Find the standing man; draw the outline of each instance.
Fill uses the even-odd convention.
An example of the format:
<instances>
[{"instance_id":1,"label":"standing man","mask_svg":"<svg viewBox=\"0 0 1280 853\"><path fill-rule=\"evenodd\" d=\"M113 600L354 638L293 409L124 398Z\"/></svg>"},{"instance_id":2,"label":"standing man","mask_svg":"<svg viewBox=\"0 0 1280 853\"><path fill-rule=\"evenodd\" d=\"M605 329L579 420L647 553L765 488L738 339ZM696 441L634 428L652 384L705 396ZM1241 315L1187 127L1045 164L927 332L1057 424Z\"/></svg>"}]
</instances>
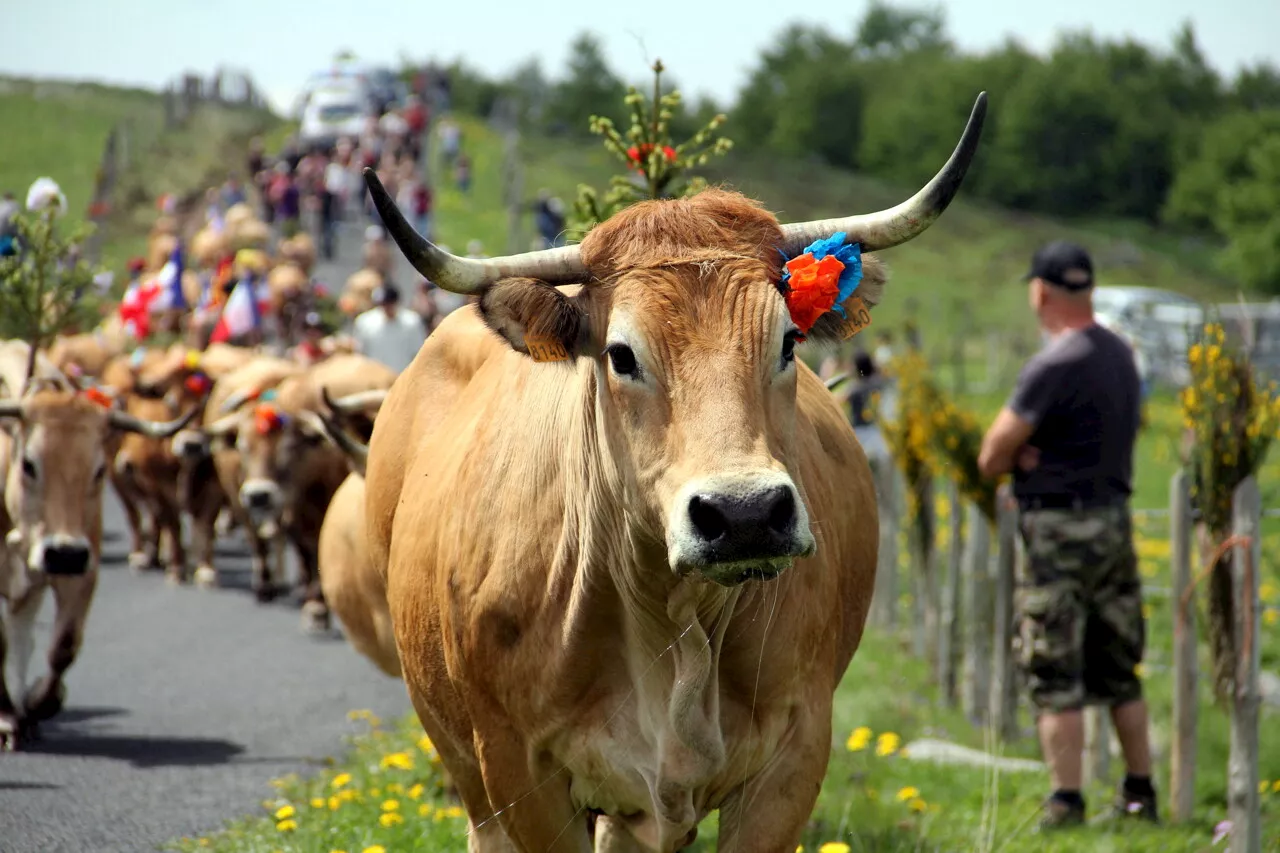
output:
<instances>
[{"instance_id":1,"label":"standing man","mask_svg":"<svg viewBox=\"0 0 1280 853\"><path fill-rule=\"evenodd\" d=\"M398 374L404 370L414 359L428 336L420 314L399 308L400 293L393 285L384 284L375 295L374 300L377 306L357 316L353 325L353 335L358 351L384 364Z\"/></svg>"},{"instance_id":2,"label":"standing man","mask_svg":"<svg viewBox=\"0 0 1280 853\"><path fill-rule=\"evenodd\" d=\"M1094 277L1090 257L1082 247L1060 240L1044 246L1035 254L1028 277L1030 302L1049 343L1023 367L1011 396L985 437L978 462L983 475L993 479L1011 471L1026 554L1015 591L1020 665L1025 669L1043 751L1055 790L1044 804L1043 828L1083 823L1086 805L1082 796L1083 706L1108 705L1128 770L1115 802L1117 814L1157 820L1156 796L1152 784L1147 708L1136 669L1144 653L1145 627L1128 500L1131 493L1133 449L1139 425L1140 387L1132 350L1121 338L1095 323L1092 304Z\"/></svg>"}]
</instances>

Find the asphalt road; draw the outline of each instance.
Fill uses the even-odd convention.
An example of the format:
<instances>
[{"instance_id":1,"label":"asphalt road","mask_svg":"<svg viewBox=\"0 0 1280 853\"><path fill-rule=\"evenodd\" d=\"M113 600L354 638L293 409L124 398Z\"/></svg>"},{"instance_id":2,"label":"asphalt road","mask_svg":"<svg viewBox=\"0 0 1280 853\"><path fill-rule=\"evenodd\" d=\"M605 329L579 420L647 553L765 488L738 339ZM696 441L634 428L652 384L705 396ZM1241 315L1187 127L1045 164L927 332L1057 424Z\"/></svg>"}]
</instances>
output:
<instances>
[{"instance_id":1,"label":"asphalt road","mask_svg":"<svg viewBox=\"0 0 1280 853\"><path fill-rule=\"evenodd\" d=\"M254 812L273 793L268 780L291 772L312 773L324 758L344 753L343 736L357 729L346 717L348 710L366 708L387 719L411 710L402 682L382 675L339 636L319 638L301 633L299 608L287 599L259 606L248 591L249 560L239 533L220 542L216 557L225 588L209 591L167 585L159 571L137 576L127 567L127 528L111 488L107 488L102 572L88 621L83 650L67 675L68 699L62 714L42 725L41 738L18 753L0 754L0 853L137 853L176 837L211 832L230 819ZM320 265L316 277L339 289L358 263L362 224L352 223L342 230L339 261ZM37 625L37 646L28 677L42 675L53 611L50 595Z\"/></svg>"}]
</instances>

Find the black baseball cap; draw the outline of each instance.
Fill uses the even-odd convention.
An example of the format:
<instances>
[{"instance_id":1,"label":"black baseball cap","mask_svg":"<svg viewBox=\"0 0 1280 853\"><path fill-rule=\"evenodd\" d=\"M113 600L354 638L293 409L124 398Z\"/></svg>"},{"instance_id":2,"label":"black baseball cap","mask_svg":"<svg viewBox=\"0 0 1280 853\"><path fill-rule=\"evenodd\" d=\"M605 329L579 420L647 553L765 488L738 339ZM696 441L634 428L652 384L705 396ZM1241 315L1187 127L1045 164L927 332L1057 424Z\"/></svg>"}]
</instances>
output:
<instances>
[{"instance_id":1,"label":"black baseball cap","mask_svg":"<svg viewBox=\"0 0 1280 853\"><path fill-rule=\"evenodd\" d=\"M1075 291L1087 289L1094 284L1093 266L1088 252L1082 247L1072 242L1060 240L1046 244L1039 249L1033 257L1030 270L1026 276L1026 280L1038 277L1049 283L1066 289Z\"/></svg>"}]
</instances>

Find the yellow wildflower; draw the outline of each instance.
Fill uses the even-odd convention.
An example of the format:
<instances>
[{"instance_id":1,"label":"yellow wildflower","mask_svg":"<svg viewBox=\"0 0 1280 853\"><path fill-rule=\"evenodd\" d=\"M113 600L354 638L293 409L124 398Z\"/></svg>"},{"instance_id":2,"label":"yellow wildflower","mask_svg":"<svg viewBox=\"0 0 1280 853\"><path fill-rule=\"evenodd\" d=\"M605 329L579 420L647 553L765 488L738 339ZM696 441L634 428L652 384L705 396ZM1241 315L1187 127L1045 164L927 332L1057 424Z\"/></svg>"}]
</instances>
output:
<instances>
[{"instance_id":1,"label":"yellow wildflower","mask_svg":"<svg viewBox=\"0 0 1280 853\"><path fill-rule=\"evenodd\" d=\"M1273 627L1280 623L1280 613L1273 609L1271 610L1267 610L1263 615L1263 623L1269 627Z\"/></svg>"},{"instance_id":2,"label":"yellow wildflower","mask_svg":"<svg viewBox=\"0 0 1280 853\"><path fill-rule=\"evenodd\" d=\"M420 782L411 787L407 793L408 797L415 800L420 798L424 791L424 787Z\"/></svg>"},{"instance_id":3,"label":"yellow wildflower","mask_svg":"<svg viewBox=\"0 0 1280 853\"><path fill-rule=\"evenodd\" d=\"M846 743L847 750L851 752L857 752L865 749L868 745L872 735L872 730L868 727L864 726L860 726L851 733Z\"/></svg>"},{"instance_id":4,"label":"yellow wildflower","mask_svg":"<svg viewBox=\"0 0 1280 853\"><path fill-rule=\"evenodd\" d=\"M1270 782L1266 780L1259 781L1258 792L1261 794L1267 792L1270 787Z\"/></svg>"},{"instance_id":5,"label":"yellow wildflower","mask_svg":"<svg viewBox=\"0 0 1280 853\"><path fill-rule=\"evenodd\" d=\"M381 804L381 810L385 812L394 812L400 810L400 803L396 800L392 799L388 799Z\"/></svg>"},{"instance_id":6,"label":"yellow wildflower","mask_svg":"<svg viewBox=\"0 0 1280 853\"><path fill-rule=\"evenodd\" d=\"M379 819L379 823L384 827L389 827L403 823L403 817L399 813L393 812L382 813Z\"/></svg>"},{"instance_id":7,"label":"yellow wildflower","mask_svg":"<svg viewBox=\"0 0 1280 853\"><path fill-rule=\"evenodd\" d=\"M877 740L876 755L882 757L886 757L891 755L897 751L901 741L899 735L891 732L885 732L880 735Z\"/></svg>"},{"instance_id":8,"label":"yellow wildflower","mask_svg":"<svg viewBox=\"0 0 1280 853\"><path fill-rule=\"evenodd\" d=\"M906 802L918 798L920 793L917 787L911 786L907 786L900 789L897 793L896 797L899 802Z\"/></svg>"},{"instance_id":9,"label":"yellow wildflower","mask_svg":"<svg viewBox=\"0 0 1280 853\"><path fill-rule=\"evenodd\" d=\"M361 853L387 853L385 847L381 845L373 845L365 848Z\"/></svg>"},{"instance_id":10,"label":"yellow wildflower","mask_svg":"<svg viewBox=\"0 0 1280 853\"><path fill-rule=\"evenodd\" d=\"M352 778L349 773L341 773L334 777L332 781L332 787L336 789L344 787L350 783Z\"/></svg>"},{"instance_id":11,"label":"yellow wildflower","mask_svg":"<svg viewBox=\"0 0 1280 853\"><path fill-rule=\"evenodd\" d=\"M311 799L310 802L311 807L317 809L324 808L326 804L325 799L317 797Z\"/></svg>"},{"instance_id":12,"label":"yellow wildflower","mask_svg":"<svg viewBox=\"0 0 1280 853\"><path fill-rule=\"evenodd\" d=\"M1142 606L1142 615L1144 619L1150 619L1152 611L1150 605L1144 603Z\"/></svg>"},{"instance_id":13,"label":"yellow wildflower","mask_svg":"<svg viewBox=\"0 0 1280 853\"><path fill-rule=\"evenodd\" d=\"M417 812L420 817L428 817L432 812L432 806L428 803L423 803L418 806Z\"/></svg>"},{"instance_id":14,"label":"yellow wildflower","mask_svg":"<svg viewBox=\"0 0 1280 853\"><path fill-rule=\"evenodd\" d=\"M465 811L459 806L449 806L444 811L445 816L452 819L457 819L465 817Z\"/></svg>"},{"instance_id":15,"label":"yellow wildflower","mask_svg":"<svg viewBox=\"0 0 1280 853\"><path fill-rule=\"evenodd\" d=\"M331 811L335 811L339 809L343 801L335 796L330 796L327 801L327 806Z\"/></svg>"},{"instance_id":16,"label":"yellow wildflower","mask_svg":"<svg viewBox=\"0 0 1280 853\"><path fill-rule=\"evenodd\" d=\"M291 819L288 819L277 822L277 831L286 832L296 830L298 825L296 821Z\"/></svg>"},{"instance_id":17,"label":"yellow wildflower","mask_svg":"<svg viewBox=\"0 0 1280 853\"><path fill-rule=\"evenodd\" d=\"M414 766L413 758L407 753L403 752L399 752L389 754L383 757L380 763L383 769L389 769L393 768L403 770L412 770Z\"/></svg>"},{"instance_id":18,"label":"yellow wildflower","mask_svg":"<svg viewBox=\"0 0 1280 853\"><path fill-rule=\"evenodd\" d=\"M798 845L796 849L795 853L804 853L804 846L802 845Z\"/></svg>"},{"instance_id":19,"label":"yellow wildflower","mask_svg":"<svg viewBox=\"0 0 1280 853\"><path fill-rule=\"evenodd\" d=\"M1139 663L1134 666L1134 674L1141 679L1146 677L1147 671L1145 664Z\"/></svg>"},{"instance_id":20,"label":"yellow wildflower","mask_svg":"<svg viewBox=\"0 0 1280 853\"><path fill-rule=\"evenodd\" d=\"M342 850L331 850L330 853L346 853L346 851Z\"/></svg>"},{"instance_id":21,"label":"yellow wildflower","mask_svg":"<svg viewBox=\"0 0 1280 853\"><path fill-rule=\"evenodd\" d=\"M923 812L927 807L926 801L920 798L913 798L908 805L910 809L915 812Z\"/></svg>"},{"instance_id":22,"label":"yellow wildflower","mask_svg":"<svg viewBox=\"0 0 1280 853\"><path fill-rule=\"evenodd\" d=\"M290 805L284 805L277 809L274 816L278 820L282 820L293 817L296 813L294 806Z\"/></svg>"},{"instance_id":23,"label":"yellow wildflower","mask_svg":"<svg viewBox=\"0 0 1280 853\"><path fill-rule=\"evenodd\" d=\"M387 785L385 789L388 794L402 794L404 790L402 785L399 783L392 783Z\"/></svg>"},{"instance_id":24,"label":"yellow wildflower","mask_svg":"<svg viewBox=\"0 0 1280 853\"><path fill-rule=\"evenodd\" d=\"M850 847L847 843L841 842L826 842L820 846L819 853L850 853Z\"/></svg>"},{"instance_id":25,"label":"yellow wildflower","mask_svg":"<svg viewBox=\"0 0 1280 853\"><path fill-rule=\"evenodd\" d=\"M379 797L383 794L380 788L375 787L370 789L369 790L369 794L374 797Z\"/></svg>"},{"instance_id":26,"label":"yellow wildflower","mask_svg":"<svg viewBox=\"0 0 1280 853\"><path fill-rule=\"evenodd\" d=\"M1272 786L1272 793L1280 793L1280 779L1276 779Z\"/></svg>"},{"instance_id":27,"label":"yellow wildflower","mask_svg":"<svg viewBox=\"0 0 1280 853\"><path fill-rule=\"evenodd\" d=\"M424 735L418 739L417 744L420 750L426 753L434 752L434 745L428 735Z\"/></svg>"},{"instance_id":28,"label":"yellow wildflower","mask_svg":"<svg viewBox=\"0 0 1280 853\"><path fill-rule=\"evenodd\" d=\"M1276 585L1270 582L1262 582L1259 588L1259 596L1262 601L1269 602L1277 597L1277 589Z\"/></svg>"}]
</instances>

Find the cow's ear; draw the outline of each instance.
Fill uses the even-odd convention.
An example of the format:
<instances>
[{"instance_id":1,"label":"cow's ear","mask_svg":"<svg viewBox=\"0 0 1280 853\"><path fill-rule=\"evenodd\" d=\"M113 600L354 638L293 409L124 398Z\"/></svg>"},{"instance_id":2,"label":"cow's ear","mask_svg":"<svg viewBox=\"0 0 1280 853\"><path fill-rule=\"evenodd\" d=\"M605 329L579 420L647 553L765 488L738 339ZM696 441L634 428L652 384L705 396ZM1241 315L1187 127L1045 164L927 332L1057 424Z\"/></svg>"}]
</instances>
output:
<instances>
[{"instance_id":1,"label":"cow's ear","mask_svg":"<svg viewBox=\"0 0 1280 853\"><path fill-rule=\"evenodd\" d=\"M864 327L870 323L870 310L880 302L887 278L887 271L884 262L876 256L868 254L861 257L862 277L855 292L842 306L845 310L844 316L833 310L822 315L806 336L809 340L825 343L838 343L850 337L850 324L854 323Z\"/></svg>"},{"instance_id":2,"label":"cow's ear","mask_svg":"<svg viewBox=\"0 0 1280 853\"><path fill-rule=\"evenodd\" d=\"M481 296L479 308L485 323L516 350L540 361L559 361L572 360L580 354L588 337L588 318L576 296L570 296L537 280L525 278L512 278L500 281Z\"/></svg>"}]
</instances>

